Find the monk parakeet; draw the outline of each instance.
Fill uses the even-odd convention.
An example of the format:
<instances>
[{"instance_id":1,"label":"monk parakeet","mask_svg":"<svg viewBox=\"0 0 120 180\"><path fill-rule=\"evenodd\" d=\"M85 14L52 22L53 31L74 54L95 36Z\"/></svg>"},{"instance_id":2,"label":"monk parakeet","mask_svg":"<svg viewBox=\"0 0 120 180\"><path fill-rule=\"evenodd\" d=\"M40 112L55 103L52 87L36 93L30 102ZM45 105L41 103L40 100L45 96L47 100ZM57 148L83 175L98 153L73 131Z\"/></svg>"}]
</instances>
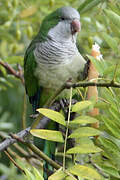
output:
<instances>
[{"instance_id":1,"label":"monk parakeet","mask_svg":"<svg viewBox=\"0 0 120 180\"><path fill-rule=\"evenodd\" d=\"M80 17L79 12L75 9L71 7L62 7L53 12L44 18L39 31L35 38L32 41L26 51L24 61L24 73L26 93L28 94L30 102L33 108L33 112L35 113L36 109L43 106L52 94L64 84L68 79L72 79L72 82L76 82L79 77L79 80L83 78L83 73L86 62L78 50L76 43L77 35L81 28L80 21ZM51 147L46 147L46 154L52 157L53 151L52 153ZM54 129L53 125L51 129Z\"/></svg>"}]
</instances>

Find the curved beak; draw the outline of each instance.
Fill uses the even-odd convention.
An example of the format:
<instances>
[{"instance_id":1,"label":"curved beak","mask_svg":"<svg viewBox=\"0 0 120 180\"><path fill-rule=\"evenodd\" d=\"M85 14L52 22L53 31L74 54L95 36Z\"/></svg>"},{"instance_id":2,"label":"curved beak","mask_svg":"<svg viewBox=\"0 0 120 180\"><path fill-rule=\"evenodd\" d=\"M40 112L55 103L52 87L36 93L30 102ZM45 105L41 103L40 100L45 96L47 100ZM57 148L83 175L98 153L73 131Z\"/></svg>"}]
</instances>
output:
<instances>
[{"instance_id":1,"label":"curved beak","mask_svg":"<svg viewBox=\"0 0 120 180\"><path fill-rule=\"evenodd\" d=\"M79 20L78 19L74 19L71 23L71 31L72 35L75 34L75 33L80 31L81 29L81 25Z\"/></svg>"}]
</instances>

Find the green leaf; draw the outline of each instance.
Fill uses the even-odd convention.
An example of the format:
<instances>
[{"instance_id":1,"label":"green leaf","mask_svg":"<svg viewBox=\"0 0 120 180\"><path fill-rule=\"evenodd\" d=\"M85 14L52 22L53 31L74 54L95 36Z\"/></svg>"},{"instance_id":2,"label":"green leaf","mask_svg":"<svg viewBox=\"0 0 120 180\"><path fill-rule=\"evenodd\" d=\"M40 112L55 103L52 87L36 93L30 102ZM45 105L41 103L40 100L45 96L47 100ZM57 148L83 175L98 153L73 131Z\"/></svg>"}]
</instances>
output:
<instances>
[{"instance_id":1,"label":"green leaf","mask_svg":"<svg viewBox=\"0 0 120 180\"><path fill-rule=\"evenodd\" d=\"M98 180L101 180L101 178L97 171L96 171L93 169L89 167L81 165L74 165L73 167L69 168L69 171L73 174L81 177L82 178L90 180L96 180L94 179Z\"/></svg>"},{"instance_id":2,"label":"green leaf","mask_svg":"<svg viewBox=\"0 0 120 180\"><path fill-rule=\"evenodd\" d=\"M26 168L25 170L24 168L25 172L26 176L27 176L27 180L35 180L35 178L33 174Z\"/></svg>"},{"instance_id":3,"label":"green leaf","mask_svg":"<svg viewBox=\"0 0 120 180\"><path fill-rule=\"evenodd\" d=\"M107 16L113 24L120 28L120 16L114 12L110 10L106 9L104 10Z\"/></svg>"},{"instance_id":4,"label":"green leaf","mask_svg":"<svg viewBox=\"0 0 120 180\"><path fill-rule=\"evenodd\" d=\"M40 129L32 129L30 132L32 135L37 137L40 138L53 141L60 142L64 142L63 137L61 132L57 131L50 130Z\"/></svg>"},{"instance_id":5,"label":"green leaf","mask_svg":"<svg viewBox=\"0 0 120 180\"><path fill-rule=\"evenodd\" d=\"M108 149L112 152L116 153L117 154L118 153L119 155L119 148L115 145L117 144L114 144L111 140L101 137L98 138L98 139L101 143L106 149L107 150Z\"/></svg>"},{"instance_id":6,"label":"green leaf","mask_svg":"<svg viewBox=\"0 0 120 180\"><path fill-rule=\"evenodd\" d=\"M55 173L50 176L49 175L49 180L62 180L68 175L64 172L63 171L61 167L60 169L55 172Z\"/></svg>"},{"instance_id":7,"label":"green leaf","mask_svg":"<svg viewBox=\"0 0 120 180\"><path fill-rule=\"evenodd\" d=\"M62 125L66 126L65 117L60 113L50 109L40 108L38 109L37 110L37 111L45 116L58 123Z\"/></svg>"},{"instance_id":8,"label":"green leaf","mask_svg":"<svg viewBox=\"0 0 120 180\"><path fill-rule=\"evenodd\" d=\"M106 33L104 32L103 31L102 36L106 42L113 50L113 51L117 53L118 51L118 42L113 38L115 37L112 37Z\"/></svg>"},{"instance_id":9,"label":"green leaf","mask_svg":"<svg viewBox=\"0 0 120 180\"><path fill-rule=\"evenodd\" d=\"M109 130L116 138L120 139L120 127L119 129L118 125L116 125L114 121L111 119L104 116L102 116L102 120L104 121L105 125Z\"/></svg>"},{"instance_id":10,"label":"green leaf","mask_svg":"<svg viewBox=\"0 0 120 180\"><path fill-rule=\"evenodd\" d=\"M77 129L68 137L70 138L74 138L85 137L88 136L86 137L91 136L96 136L101 134L101 131L98 130L94 128L90 127L81 127Z\"/></svg>"},{"instance_id":11,"label":"green leaf","mask_svg":"<svg viewBox=\"0 0 120 180\"><path fill-rule=\"evenodd\" d=\"M96 153L100 152L103 150L98 147L94 145L90 145L84 144L86 145L82 144L84 145L76 146L74 147L69 149L67 152L67 154L78 154L76 153L83 154Z\"/></svg>"},{"instance_id":12,"label":"green leaf","mask_svg":"<svg viewBox=\"0 0 120 180\"><path fill-rule=\"evenodd\" d=\"M64 179L67 180L77 180L77 178L76 178L72 175L73 176L68 176ZM70 175L70 172L69 173ZM63 179L62 178L62 180L63 180Z\"/></svg>"},{"instance_id":13,"label":"green leaf","mask_svg":"<svg viewBox=\"0 0 120 180\"><path fill-rule=\"evenodd\" d=\"M89 10L90 10L94 7L96 6L104 0L87 0L85 1L79 6L78 10L80 13L80 14L84 13Z\"/></svg>"},{"instance_id":14,"label":"green leaf","mask_svg":"<svg viewBox=\"0 0 120 180\"><path fill-rule=\"evenodd\" d=\"M35 176L35 179L38 180L44 180L44 179L37 169L34 167L33 168Z\"/></svg>"},{"instance_id":15,"label":"green leaf","mask_svg":"<svg viewBox=\"0 0 120 180\"><path fill-rule=\"evenodd\" d=\"M111 107L111 104L108 102L97 102L94 107L97 108L102 109L104 109L102 110L107 109Z\"/></svg>"},{"instance_id":16,"label":"green leaf","mask_svg":"<svg viewBox=\"0 0 120 180\"><path fill-rule=\"evenodd\" d=\"M2 66L0 66L0 71L2 72L3 76L6 76L7 74L6 69Z\"/></svg>"},{"instance_id":17,"label":"green leaf","mask_svg":"<svg viewBox=\"0 0 120 180\"><path fill-rule=\"evenodd\" d=\"M50 176L49 175L49 180L64 180L62 179L69 180L78 180L76 178L72 176L73 177L69 176L68 177L67 171L63 171L61 167L60 169L55 172L55 173ZM70 172L69 173L70 175Z\"/></svg>"},{"instance_id":18,"label":"green leaf","mask_svg":"<svg viewBox=\"0 0 120 180\"><path fill-rule=\"evenodd\" d=\"M113 104L109 110L109 114L111 118L112 118L116 125L117 123L119 126L120 122L120 117L119 119L120 114L118 110L114 108L116 107L113 106Z\"/></svg>"},{"instance_id":19,"label":"green leaf","mask_svg":"<svg viewBox=\"0 0 120 180\"><path fill-rule=\"evenodd\" d=\"M118 171L120 171L115 168L111 166L108 166L103 164L99 166L103 169L103 171L113 176L114 177L119 178L120 180L120 176Z\"/></svg>"},{"instance_id":20,"label":"green leaf","mask_svg":"<svg viewBox=\"0 0 120 180\"><path fill-rule=\"evenodd\" d=\"M98 120L92 117L88 116L78 116L78 117L71 121L70 120L70 124L89 124L98 122Z\"/></svg>"},{"instance_id":21,"label":"green leaf","mask_svg":"<svg viewBox=\"0 0 120 180\"><path fill-rule=\"evenodd\" d=\"M82 101L75 104L72 108L72 112L78 112L78 113L83 110L91 106L92 104L92 102L90 101L85 100L87 101Z\"/></svg>"}]
</instances>

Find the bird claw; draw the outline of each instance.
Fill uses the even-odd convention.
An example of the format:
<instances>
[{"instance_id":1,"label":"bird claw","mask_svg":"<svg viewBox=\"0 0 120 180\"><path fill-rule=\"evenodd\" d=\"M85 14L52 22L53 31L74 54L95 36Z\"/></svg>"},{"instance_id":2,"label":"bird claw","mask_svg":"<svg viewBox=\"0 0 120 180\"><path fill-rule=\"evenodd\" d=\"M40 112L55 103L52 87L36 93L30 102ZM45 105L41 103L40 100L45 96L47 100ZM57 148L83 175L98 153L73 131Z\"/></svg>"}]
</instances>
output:
<instances>
[{"instance_id":1,"label":"bird claw","mask_svg":"<svg viewBox=\"0 0 120 180\"><path fill-rule=\"evenodd\" d=\"M87 78L88 77L88 73L90 64L90 60L88 58L84 68L83 75L83 80Z\"/></svg>"}]
</instances>

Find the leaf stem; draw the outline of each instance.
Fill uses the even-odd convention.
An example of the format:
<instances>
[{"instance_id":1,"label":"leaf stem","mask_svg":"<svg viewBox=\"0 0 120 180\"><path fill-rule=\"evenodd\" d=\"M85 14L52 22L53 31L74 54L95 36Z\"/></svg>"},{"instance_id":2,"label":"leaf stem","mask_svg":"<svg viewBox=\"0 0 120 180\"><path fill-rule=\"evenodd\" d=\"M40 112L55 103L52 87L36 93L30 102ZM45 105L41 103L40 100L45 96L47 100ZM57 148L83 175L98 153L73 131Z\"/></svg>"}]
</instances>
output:
<instances>
[{"instance_id":1,"label":"leaf stem","mask_svg":"<svg viewBox=\"0 0 120 180\"><path fill-rule=\"evenodd\" d=\"M72 86L70 89L70 101L69 106L68 117L67 121L66 130L65 138L64 147L63 160L63 170L65 170L66 156L66 150L67 144L68 132L69 128L70 116L71 107L72 99Z\"/></svg>"}]
</instances>

